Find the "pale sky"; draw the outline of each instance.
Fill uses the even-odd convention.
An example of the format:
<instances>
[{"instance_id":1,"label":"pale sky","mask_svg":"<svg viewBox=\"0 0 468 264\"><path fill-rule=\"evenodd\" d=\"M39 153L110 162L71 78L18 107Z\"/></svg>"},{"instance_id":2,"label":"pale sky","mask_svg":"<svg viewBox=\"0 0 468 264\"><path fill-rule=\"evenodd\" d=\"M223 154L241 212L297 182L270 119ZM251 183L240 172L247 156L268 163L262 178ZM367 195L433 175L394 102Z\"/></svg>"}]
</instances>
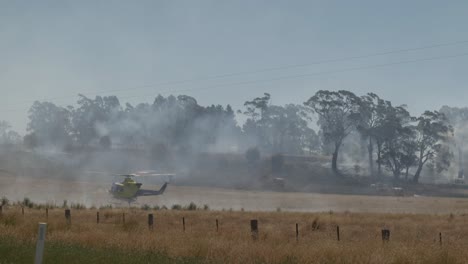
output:
<instances>
[{"instance_id":1,"label":"pale sky","mask_svg":"<svg viewBox=\"0 0 468 264\"><path fill-rule=\"evenodd\" d=\"M395 1L346 1L264 1L256 0L234 1L63 1L18 1L0 0L0 119L10 122L15 130L24 134L27 122L27 111L34 100L46 100L65 106L76 102L78 92L93 97L97 95L116 95L124 103L152 102L156 94L186 94L195 97L201 105L230 103L235 109L240 109L245 101L267 92L271 93L273 104L302 103L320 89L346 89L361 95L371 91L397 104L408 104L411 112L416 115L426 109L438 109L443 105L468 106L468 1ZM437 47L356 59L314 64L321 61L369 55L383 52L432 46L440 44L448 44ZM258 71L277 67L282 68L272 71ZM285 66L311 64L304 67Z\"/></svg>"}]
</instances>

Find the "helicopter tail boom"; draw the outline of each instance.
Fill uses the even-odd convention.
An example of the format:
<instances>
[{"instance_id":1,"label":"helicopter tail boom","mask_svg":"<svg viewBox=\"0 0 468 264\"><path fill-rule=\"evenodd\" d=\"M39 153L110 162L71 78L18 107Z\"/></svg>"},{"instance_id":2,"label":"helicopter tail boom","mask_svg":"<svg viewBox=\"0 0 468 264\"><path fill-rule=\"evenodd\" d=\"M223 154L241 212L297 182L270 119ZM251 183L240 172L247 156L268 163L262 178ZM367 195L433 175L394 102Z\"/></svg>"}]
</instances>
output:
<instances>
[{"instance_id":1,"label":"helicopter tail boom","mask_svg":"<svg viewBox=\"0 0 468 264\"><path fill-rule=\"evenodd\" d=\"M166 182L160 189L156 191L157 190L148 190L140 189L137 194L139 196L147 196L162 195L167 187L168 183Z\"/></svg>"}]
</instances>

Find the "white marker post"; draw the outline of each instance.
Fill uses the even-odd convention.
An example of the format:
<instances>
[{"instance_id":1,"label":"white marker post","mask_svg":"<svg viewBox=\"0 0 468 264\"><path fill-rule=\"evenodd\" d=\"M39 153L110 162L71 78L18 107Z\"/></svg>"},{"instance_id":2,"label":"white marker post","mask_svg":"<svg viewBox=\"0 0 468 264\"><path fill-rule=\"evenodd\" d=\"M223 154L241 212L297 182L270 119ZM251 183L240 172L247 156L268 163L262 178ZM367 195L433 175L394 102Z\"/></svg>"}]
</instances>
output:
<instances>
[{"instance_id":1,"label":"white marker post","mask_svg":"<svg viewBox=\"0 0 468 264\"><path fill-rule=\"evenodd\" d=\"M45 238L46 234L47 223L39 223L39 230L37 243L36 247L35 262L33 263L38 264L42 264L43 255Z\"/></svg>"}]
</instances>

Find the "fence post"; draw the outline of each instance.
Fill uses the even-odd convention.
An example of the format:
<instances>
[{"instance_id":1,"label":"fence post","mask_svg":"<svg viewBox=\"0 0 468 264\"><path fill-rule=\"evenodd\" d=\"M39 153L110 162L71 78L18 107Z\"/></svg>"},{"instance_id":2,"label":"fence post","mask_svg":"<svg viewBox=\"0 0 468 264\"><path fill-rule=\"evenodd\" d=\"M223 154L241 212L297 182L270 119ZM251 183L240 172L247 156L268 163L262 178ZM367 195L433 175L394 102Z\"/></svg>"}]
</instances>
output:
<instances>
[{"instance_id":1,"label":"fence post","mask_svg":"<svg viewBox=\"0 0 468 264\"><path fill-rule=\"evenodd\" d=\"M3 212L2 205L0 205L0 206L0 215L1 217Z\"/></svg>"},{"instance_id":2,"label":"fence post","mask_svg":"<svg viewBox=\"0 0 468 264\"><path fill-rule=\"evenodd\" d=\"M122 213L122 219L124 225L125 223L125 213Z\"/></svg>"},{"instance_id":3,"label":"fence post","mask_svg":"<svg viewBox=\"0 0 468 264\"><path fill-rule=\"evenodd\" d=\"M298 242L299 236L298 222L297 224L296 222L296 242Z\"/></svg>"},{"instance_id":4,"label":"fence post","mask_svg":"<svg viewBox=\"0 0 468 264\"><path fill-rule=\"evenodd\" d=\"M98 225L100 222L100 214L98 211L96 214L96 221Z\"/></svg>"},{"instance_id":5,"label":"fence post","mask_svg":"<svg viewBox=\"0 0 468 264\"><path fill-rule=\"evenodd\" d=\"M153 230L153 226L154 222L153 214L148 214L148 226L150 230Z\"/></svg>"},{"instance_id":6,"label":"fence post","mask_svg":"<svg viewBox=\"0 0 468 264\"><path fill-rule=\"evenodd\" d=\"M220 231L219 230L219 223L217 218L216 220L216 232Z\"/></svg>"},{"instance_id":7,"label":"fence post","mask_svg":"<svg viewBox=\"0 0 468 264\"><path fill-rule=\"evenodd\" d=\"M66 209L65 212L65 217L67 221L67 225L68 223L70 226L71 222L71 214L70 209Z\"/></svg>"},{"instance_id":8,"label":"fence post","mask_svg":"<svg viewBox=\"0 0 468 264\"><path fill-rule=\"evenodd\" d=\"M254 219L250 221L251 231L252 236L253 240L257 240L258 238L258 220Z\"/></svg>"},{"instance_id":9,"label":"fence post","mask_svg":"<svg viewBox=\"0 0 468 264\"><path fill-rule=\"evenodd\" d=\"M24 206L22 206L22 215L24 215Z\"/></svg>"},{"instance_id":10,"label":"fence post","mask_svg":"<svg viewBox=\"0 0 468 264\"><path fill-rule=\"evenodd\" d=\"M44 243L46 234L46 230L47 224L45 223L39 223L39 229L38 238L36 246L35 259L35 264L42 264L43 255L44 247Z\"/></svg>"},{"instance_id":11,"label":"fence post","mask_svg":"<svg viewBox=\"0 0 468 264\"><path fill-rule=\"evenodd\" d=\"M390 238L390 230L386 229L382 229L382 241L384 242L388 242Z\"/></svg>"},{"instance_id":12,"label":"fence post","mask_svg":"<svg viewBox=\"0 0 468 264\"><path fill-rule=\"evenodd\" d=\"M443 233L439 232L439 241L441 247L442 245L442 234Z\"/></svg>"},{"instance_id":13,"label":"fence post","mask_svg":"<svg viewBox=\"0 0 468 264\"><path fill-rule=\"evenodd\" d=\"M48 208L46 208L46 218L48 221Z\"/></svg>"},{"instance_id":14,"label":"fence post","mask_svg":"<svg viewBox=\"0 0 468 264\"><path fill-rule=\"evenodd\" d=\"M337 225L336 229L337 237L337 241L340 241L340 229L338 225Z\"/></svg>"},{"instance_id":15,"label":"fence post","mask_svg":"<svg viewBox=\"0 0 468 264\"><path fill-rule=\"evenodd\" d=\"M182 218L183 228L184 233L186 229L185 228L185 217Z\"/></svg>"}]
</instances>

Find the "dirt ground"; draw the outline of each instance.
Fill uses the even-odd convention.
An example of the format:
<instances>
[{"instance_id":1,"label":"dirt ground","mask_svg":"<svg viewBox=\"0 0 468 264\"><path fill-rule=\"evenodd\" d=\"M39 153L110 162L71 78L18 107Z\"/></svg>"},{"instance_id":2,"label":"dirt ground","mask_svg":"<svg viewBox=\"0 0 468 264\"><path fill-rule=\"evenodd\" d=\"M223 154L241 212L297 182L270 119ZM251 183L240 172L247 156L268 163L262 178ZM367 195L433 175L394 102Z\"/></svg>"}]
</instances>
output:
<instances>
[{"instance_id":1,"label":"dirt ground","mask_svg":"<svg viewBox=\"0 0 468 264\"><path fill-rule=\"evenodd\" d=\"M279 208L283 211L296 211L313 212L330 211L341 212L345 211L354 212L403 213L445 214L452 213L463 214L468 212L468 198L451 198L416 196L403 197L385 196L347 195L289 192L251 191L204 187L180 186L171 183L162 196L139 197L136 206L146 204L152 206L156 205L169 207L175 204L188 205L191 201L200 206L207 205L212 209L220 210L226 209L253 211L275 211ZM61 205L65 199L70 203L83 203L89 206L101 206L116 203L107 192L112 180L107 183L99 183L88 181L65 181L53 179L38 179L0 175L0 196L5 196L11 201L22 200L25 196L36 202L50 202ZM144 185L142 186L147 189L159 189L159 185Z\"/></svg>"}]
</instances>

